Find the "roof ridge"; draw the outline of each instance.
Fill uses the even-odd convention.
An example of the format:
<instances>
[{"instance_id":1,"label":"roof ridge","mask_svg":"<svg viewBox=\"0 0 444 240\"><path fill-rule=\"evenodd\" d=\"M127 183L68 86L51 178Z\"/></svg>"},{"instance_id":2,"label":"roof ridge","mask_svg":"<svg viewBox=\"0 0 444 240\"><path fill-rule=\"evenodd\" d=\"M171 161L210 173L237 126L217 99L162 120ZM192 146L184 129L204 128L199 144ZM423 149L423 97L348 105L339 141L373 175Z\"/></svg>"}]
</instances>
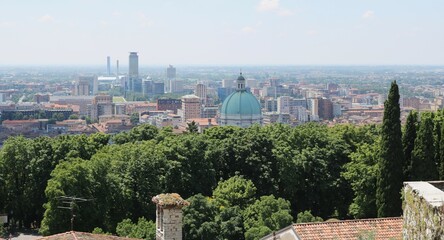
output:
<instances>
[{"instance_id":1,"label":"roof ridge","mask_svg":"<svg viewBox=\"0 0 444 240\"><path fill-rule=\"evenodd\" d=\"M387 217L383 218L376 218L358 219L352 219L333 221L314 222L302 223L294 223L293 226L310 225L329 224L339 224L343 223L360 222L368 222L383 221L403 219L402 217Z\"/></svg>"}]
</instances>

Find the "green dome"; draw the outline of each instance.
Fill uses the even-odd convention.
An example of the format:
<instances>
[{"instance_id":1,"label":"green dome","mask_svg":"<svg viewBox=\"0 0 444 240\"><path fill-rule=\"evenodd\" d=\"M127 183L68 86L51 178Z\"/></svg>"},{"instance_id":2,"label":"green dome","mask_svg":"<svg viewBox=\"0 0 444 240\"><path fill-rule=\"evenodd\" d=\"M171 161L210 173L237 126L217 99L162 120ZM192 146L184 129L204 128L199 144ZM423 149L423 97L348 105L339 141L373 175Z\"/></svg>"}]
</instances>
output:
<instances>
[{"instance_id":1,"label":"green dome","mask_svg":"<svg viewBox=\"0 0 444 240\"><path fill-rule=\"evenodd\" d=\"M250 93L244 90L242 91L237 91L229 95L224 101L221 108L221 116L232 115L248 116L255 115L261 115L261 106L257 99Z\"/></svg>"}]
</instances>

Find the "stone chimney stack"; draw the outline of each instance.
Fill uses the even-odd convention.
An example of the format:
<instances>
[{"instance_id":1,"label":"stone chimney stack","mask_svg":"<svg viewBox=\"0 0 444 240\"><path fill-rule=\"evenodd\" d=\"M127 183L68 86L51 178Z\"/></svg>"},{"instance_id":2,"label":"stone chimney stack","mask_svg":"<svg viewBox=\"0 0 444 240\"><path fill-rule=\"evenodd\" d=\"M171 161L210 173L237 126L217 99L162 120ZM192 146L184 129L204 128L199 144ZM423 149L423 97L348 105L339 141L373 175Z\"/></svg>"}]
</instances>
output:
<instances>
[{"instance_id":1,"label":"stone chimney stack","mask_svg":"<svg viewBox=\"0 0 444 240\"><path fill-rule=\"evenodd\" d=\"M156 203L156 240L182 240L182 207L190 205L188 204L190 203L181 198L179 194L175 193L168 193L164 194L160 194L152 198L152 202Z\"/></svg>"}]
</instances>

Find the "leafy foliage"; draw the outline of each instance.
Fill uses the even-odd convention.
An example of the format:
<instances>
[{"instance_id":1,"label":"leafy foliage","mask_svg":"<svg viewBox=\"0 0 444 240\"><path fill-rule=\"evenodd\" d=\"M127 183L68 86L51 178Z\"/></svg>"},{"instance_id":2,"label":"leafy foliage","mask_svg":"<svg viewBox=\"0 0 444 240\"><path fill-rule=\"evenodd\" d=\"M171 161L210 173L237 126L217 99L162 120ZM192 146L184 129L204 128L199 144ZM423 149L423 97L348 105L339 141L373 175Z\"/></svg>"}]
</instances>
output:
<instances>
[{"instance_id":1,"label":"leafy foliage","mask_svg":"<svg viewBox=\"0 0 444 240\"><path fill-rule=\"evenodd\" d=\"M213 193L214 198L220 201L223 206L227 206L231 207L234 206L238 206L242 209L253 202L256 192L256 188L251 180L247 180L240 176L234 176L225 181L219 182Z\"/></svg>"},{"instance_id":2,"label":"leafy foliage","mask_svg":"<svg viewBox=\"0 0 444 240\"><path fill-rule=\"evenodd\" d=\"M297 216L297 223L317 222L322 222L323 220L322 218L318 217L312 215L311 211L307 210L309 211L300 212Z\"/></svg>"},{"instance_id":3,"label":"leafy foliage","mask_svg":"<svg viewBox=\"0 0 444 240\"><path fill-rule=\"evenodd\" d=\"M137 224L133 223L130 219L125 219L117 225L116 232L119 236L123 237L136 238L150 240L155 240L156 227L154 222L153 221L149 221L142 217L143 218L139 218Z\"/></svg>"}]
</instances>

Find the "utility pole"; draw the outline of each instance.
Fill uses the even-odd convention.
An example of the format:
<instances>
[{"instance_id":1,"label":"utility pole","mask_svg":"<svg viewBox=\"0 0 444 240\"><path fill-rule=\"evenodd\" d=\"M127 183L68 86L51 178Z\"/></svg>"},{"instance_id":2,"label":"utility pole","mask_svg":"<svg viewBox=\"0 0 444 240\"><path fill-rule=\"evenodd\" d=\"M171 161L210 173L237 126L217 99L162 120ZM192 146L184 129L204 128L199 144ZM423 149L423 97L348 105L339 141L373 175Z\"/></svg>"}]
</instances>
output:
<instances>
[{"instance_id":1,"label":"utility pole","mask_svg":"<svg viewBox=\"0 0 444 240\"><path fill-rule=\"evenodd\" d=\"M62 201L62 205L57 207L61 209L66 209L70 210L71 213L70 226L71 231L74 231L74 220L76 216L74 213L74 206L78 203L90 201L94 200L93 199L77 198L79 197L69 196L60 196L58 199Z\"/></svg>"}]
</instances>

